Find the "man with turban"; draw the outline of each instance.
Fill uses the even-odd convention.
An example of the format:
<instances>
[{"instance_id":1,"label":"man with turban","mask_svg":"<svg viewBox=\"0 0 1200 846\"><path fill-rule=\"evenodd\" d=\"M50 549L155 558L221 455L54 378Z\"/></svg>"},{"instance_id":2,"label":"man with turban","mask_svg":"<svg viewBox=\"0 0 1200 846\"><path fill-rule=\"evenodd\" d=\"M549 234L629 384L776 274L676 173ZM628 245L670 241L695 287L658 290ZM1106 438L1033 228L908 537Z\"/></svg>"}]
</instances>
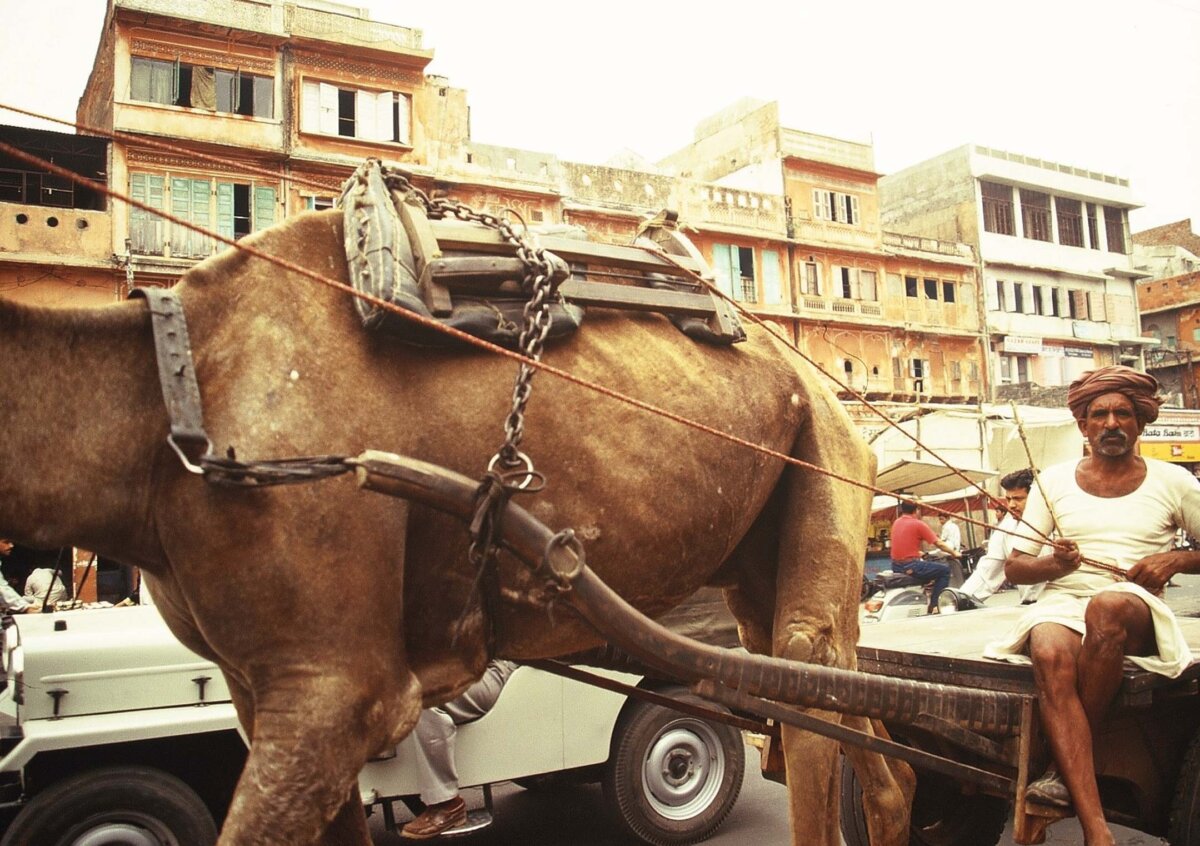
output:
<instances>
[{"instance_id":1,"label":"man with turban","mask_svg":"<svg viewBox=\"0 0 1200 846\"><path fill-rule=\"evenodd\" d=\"M1169 677L1177 677L1193 658L1174 616L1158 594L1175 573L1200 573L1200 553L1171 550L1176 529L1200 530L1200 481L1178 466L1139 456L1134 446L1144 427L1158 417L1157 380L1125 366L1107 366L1084 374L1069 387L1067 403L1091 449L1086 457L1050 467L1037 477L1023 516L1025 535L1054 536L1054 546L1043 556L1037 538L1017 537L1005 566L1006 578L1018 585L1047 581L1046 590L1006 638L987 647L985 655L1004 660L1032 661L1043 729L1055 764L1026 790L1028 800L1063 806L1074 804L1087 846L1115 843L1101 808L1093 757L1093 738L1120 685L1124 660Z\"/></svg>"}]
</instances>

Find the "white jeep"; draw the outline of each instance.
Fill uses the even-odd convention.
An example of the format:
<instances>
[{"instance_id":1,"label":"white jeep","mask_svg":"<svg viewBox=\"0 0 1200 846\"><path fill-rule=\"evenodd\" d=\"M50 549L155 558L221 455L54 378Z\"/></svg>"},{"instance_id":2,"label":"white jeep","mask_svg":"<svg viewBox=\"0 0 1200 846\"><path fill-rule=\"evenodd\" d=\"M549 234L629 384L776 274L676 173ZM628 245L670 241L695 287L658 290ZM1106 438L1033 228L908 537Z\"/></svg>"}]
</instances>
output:
<instances>
[{"instance_id":1,"label":"white jeep","mask_svg":"<svg viewBox=\"0 0 1200 846\"><path fill-rule=\"evenodd\" d=\"M171 634L153 606L5 616L0 650L6 682L0 705L0 846L201 846L213 842L247 753L223 677L215 666L184 647ZM462 786L482 786L489 806L492 783L511 780L535 788L555 779L602 780L607 803L624 829L646 843L689 843L708 837L729 814L741 789L745 750L739 730L524 665L513 674L494 710L459 729L457 761ZM367 762L358 780L367 812L379 805L389 826L395 825L391 802L418 794L409 740L391 756ZM628 674L596 671L603 676L685 699L687 691ZM474 812L467 826L486 825L489 809Z\"/></svg>"}]
</instances>

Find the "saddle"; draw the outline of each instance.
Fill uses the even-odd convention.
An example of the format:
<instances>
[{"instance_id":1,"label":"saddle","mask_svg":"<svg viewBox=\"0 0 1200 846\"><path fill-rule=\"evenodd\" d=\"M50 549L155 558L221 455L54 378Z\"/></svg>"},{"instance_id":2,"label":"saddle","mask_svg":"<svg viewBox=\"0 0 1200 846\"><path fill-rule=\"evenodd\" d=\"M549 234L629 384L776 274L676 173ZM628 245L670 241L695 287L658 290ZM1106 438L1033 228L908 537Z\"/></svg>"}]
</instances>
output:
<instances>
[{"instance_id":1,"label":"saddle","mask_svg":"<svg viewBox=\"0 0 1200 846\"><path fill-rule=\"evenodd\" d=\"M902 573L898 573L890 571L885 571L875 575L874 580L876 585L883 589L888 589L912 586L919 586L930 580L924 580Z\"/></svg>"},{"instance_id":2,"label":"saddle","mask_svg":"<svg viewBox=\"0 0 1200 846\"><path fill-rule=\"evenodd\" d=\"M340 200L345 222L345 247L353 288L406 310L509 349L517 349L531 292L523 283L529 268L517 247L501 230L478 221L497 220L455 203L432 200L411 185L407 174L388 168L377 159L368 159L344 185ZM580 327L587 306L661 312L688 337L711 344L728 345L746 339L735 312L700 281L714 277L701 255L677 226L677 214L666 211L641 225L635 244L624 248L560 235L541 235L536 239L548 261L554 294L549 304L549 341L569 335ZM363 326L417 345L442 346L462 343L451 335L404 318L369 300L354 298ZM620 282L598 282L587 278L589 271L615 276ZM454 219L465 211L469 220Z\"/></svg>"}]
</instances>

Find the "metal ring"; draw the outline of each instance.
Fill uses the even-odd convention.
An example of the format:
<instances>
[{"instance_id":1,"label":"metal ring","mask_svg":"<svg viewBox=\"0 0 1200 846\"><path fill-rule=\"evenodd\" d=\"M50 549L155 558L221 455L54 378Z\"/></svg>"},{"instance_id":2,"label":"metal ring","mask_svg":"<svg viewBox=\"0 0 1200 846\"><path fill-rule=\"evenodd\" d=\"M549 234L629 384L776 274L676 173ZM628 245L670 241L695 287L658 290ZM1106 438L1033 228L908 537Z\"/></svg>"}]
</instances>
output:
<instances>
[{"instance_id":1,"label":"metal ring","mask_svg":"<svg viewBox=\"0 0 1200 846\"><path fill-rule=\"evenodd\" d=\"M519 462L515 465L505 465L515 467L523 463L525 468L524 476L524 480L516 486L517 490L525 490L531 485L536 474L532 460L525 454L518 450L515 454ZM501 455L498 451L490 460L486 469L489 473L493 471L498 463L501 459Z\"/></svg>"},{"instance_id":2,"label":"metal ring","mask_svg":"<svg viewBox=\"0 0 1200 846\"><path fill-rule=\"evenodd\" d=\"M543 554L543 565L553 576L560 586L569 585L572 580L581 573L585 565L586 561L583 545L573 530L568 528L556 533L549 541ZM568 570L561 571L553 565L553 551L559 548L566 549L573 557L573 566Z\"/></svg>"},{"instance_id":3,"label":"metal ring","mask_svg":"<svg viewBox=\"0 0 1200 846\"><path fill-rule=\"evenodd\" d=\"M185 469L194 474L201 475L205 475L205 469L201 466L194 463L190 460L176 441L173 434L169 434L167 438L168 443L180 459ZM212 447L211 440L206 439L206 447L203 455L210 455L212 451Z\"/></svg>"}]
</instances>

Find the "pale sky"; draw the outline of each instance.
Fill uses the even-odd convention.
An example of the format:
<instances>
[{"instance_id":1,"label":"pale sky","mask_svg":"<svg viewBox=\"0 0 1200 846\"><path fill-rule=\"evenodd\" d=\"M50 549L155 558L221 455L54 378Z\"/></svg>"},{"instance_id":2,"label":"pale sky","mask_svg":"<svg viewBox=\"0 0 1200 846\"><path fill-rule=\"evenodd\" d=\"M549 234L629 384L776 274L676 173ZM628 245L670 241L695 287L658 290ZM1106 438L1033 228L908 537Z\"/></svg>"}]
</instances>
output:
<instances>
[{"instance_id":1,"label":"pale sky","mask_svg":"<svg viewBox=\"0 0 1200 846\"><path fill-rule=\"evenodd\" d=\"M357 0L377 20L419 28L435 56L428 69L469 92L473 138L479 142L546 151L572 161L600 163L625 147L654 161L688 143L698 121L745 96L780 101L784 123L791 128L874 142L876 169L886 174L970 141L1129 178L1136 199L1146 206L1130 216L1134 230L1189 217L1200 226L1200 0L1013 0L988 4L966 0L806 0L717 3L539 0L488 2ZM106 0L0 0L0 19L7 22L0 51L0 101L70 119L95 55ZM25 118L0 110L0 123L29 124Z\"/></svg>"}]
</instances>

